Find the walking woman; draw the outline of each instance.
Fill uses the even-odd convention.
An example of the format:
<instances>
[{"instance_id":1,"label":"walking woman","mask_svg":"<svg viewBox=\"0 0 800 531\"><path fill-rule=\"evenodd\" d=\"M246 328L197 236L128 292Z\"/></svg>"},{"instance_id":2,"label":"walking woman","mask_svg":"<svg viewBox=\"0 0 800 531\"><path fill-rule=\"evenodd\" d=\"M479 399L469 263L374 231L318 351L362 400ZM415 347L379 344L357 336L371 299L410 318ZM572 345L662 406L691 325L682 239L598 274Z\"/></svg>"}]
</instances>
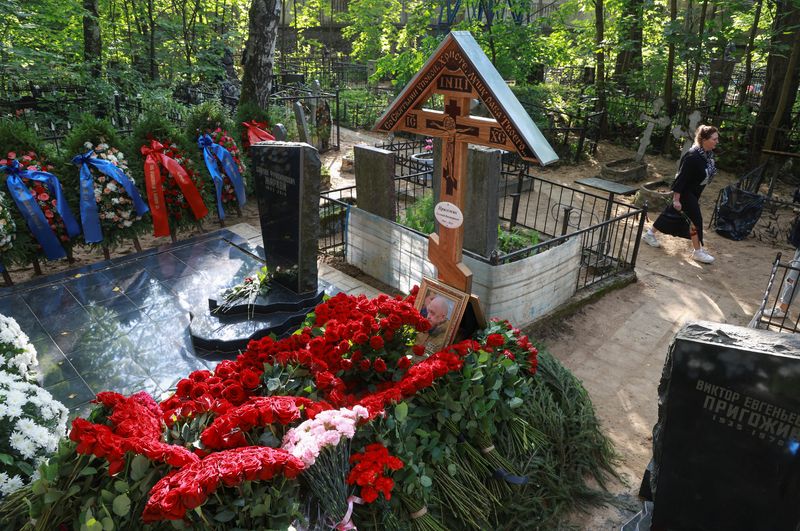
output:
<instances>
[{"instance_id":1,"label":"walking woman","mask_svg":"<svg viewBox=\"0 0 800 531\"><path fill-rule=\"evenodd\" d=\"M678 173L672 186L673 196L673 204L665 209L642 238L646 243L654 247L661 247L660 243L656 237L656 231L691 240L693 248L691 258L701 263L710 264L714 262L714 258L703 248L703 223L699 200L703 190L717 172L713 152L719 141L718 131L714 126L700 125L696 131L694 144L682 158Z\"/></svg>"}]
</instances>

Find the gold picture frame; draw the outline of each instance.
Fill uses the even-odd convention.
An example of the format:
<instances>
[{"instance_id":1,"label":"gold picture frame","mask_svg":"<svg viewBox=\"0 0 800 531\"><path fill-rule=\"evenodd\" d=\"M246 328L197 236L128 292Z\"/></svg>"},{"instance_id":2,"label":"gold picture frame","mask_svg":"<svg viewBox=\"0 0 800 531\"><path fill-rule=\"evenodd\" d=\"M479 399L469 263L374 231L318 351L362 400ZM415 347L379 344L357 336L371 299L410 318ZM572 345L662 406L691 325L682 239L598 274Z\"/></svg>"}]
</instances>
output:
<instances>
[{"instance_id":1,"label":"gold picture frame","mask_svg":"<svg viewBox=\"0 0 800 531\"><path fill-rule=\"evenodd\" d=\"M452 343L470 298L470 294L466 293L433 279L423 278L414 306L431 322L432 329L424 333L418 333L416 344L425 346L425 355L428 356L442 349Z\"/></svg>"}]
</instances>

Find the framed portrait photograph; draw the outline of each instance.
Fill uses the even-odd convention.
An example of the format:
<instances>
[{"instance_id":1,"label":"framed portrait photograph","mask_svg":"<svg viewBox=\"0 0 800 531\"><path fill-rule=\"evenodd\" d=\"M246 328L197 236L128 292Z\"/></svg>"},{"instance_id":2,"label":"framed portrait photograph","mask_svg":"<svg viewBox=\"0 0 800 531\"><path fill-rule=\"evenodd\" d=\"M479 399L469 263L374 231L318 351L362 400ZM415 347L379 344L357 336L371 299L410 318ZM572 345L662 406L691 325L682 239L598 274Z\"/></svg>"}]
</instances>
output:
<instances>
[{"instance_id":1,"label":"framed portrait photograph","mask_svg":"<svg viewBox=\"0 0 800 531\"><path fill-rule=\"evenodd\" d=\"M423 278L416 300L415 306L420 312L431 324L431 329L424 333L418 333L416 344L425 346L425 353L426 357L442 349L452 343L469 300L470 295L433 279Z\"/></svg>"}]
</instances>

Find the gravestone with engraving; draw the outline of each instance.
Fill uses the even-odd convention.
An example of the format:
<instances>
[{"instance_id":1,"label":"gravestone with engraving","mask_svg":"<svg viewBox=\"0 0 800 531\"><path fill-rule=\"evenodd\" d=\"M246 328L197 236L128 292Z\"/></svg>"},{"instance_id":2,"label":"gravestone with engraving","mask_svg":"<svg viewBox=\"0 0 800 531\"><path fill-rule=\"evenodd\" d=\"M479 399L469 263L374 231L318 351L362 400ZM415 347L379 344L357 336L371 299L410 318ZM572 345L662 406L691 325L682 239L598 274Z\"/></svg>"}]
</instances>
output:
<instances>
[{"instance_id":1,"label":"gravestone with engraving","mask_svg":"<svg viewBox=\"0 0 800 531\"><path fill-rule=\"evenodd\" d=\"M653 471L650 483L654 502L653 529L750 531L754 530L795 531L800 523L800 359L800 336L701 321L687 324L678 332L669 351L658 390L659 416L653 431Z\"/></svg>"},{"instance_id":2,"label":"gravestone with engraving","mask_svg":"<svg viewBox=\"0 0 800 531\"><path fill-rule=\"evenodd\" d=\"M263 239L267 262L272 269L281 268L276 277L277 281L298 294L317 290L317 253L319 229L319 200L321 163L317 150L305 143L293 142L256 143L251 149L252 167Z\"/></svg>"},{"instance_id":3,"label":"gravestone with engraving","mask_svg":"<svg viewBox=\"0 0 800 531\"><path fill-rule=\"evenodd\" d=\"M243 349L251 339L257 339L270 334L280 335L292 332L322 299L326 290L331 290L333 286L318 280L317 251L320 221L319 213L320 161L317 150L306 143L276 142L254 143L251 148L251 165L259 211L263 245L263 250L241 249L266 265L274 275L267 293L228 306L224 301L224 292L208 301L208 308L193 312L190 328L194 345L203 351L220 352L232 352Z\"/></svg>"}]
</instances>

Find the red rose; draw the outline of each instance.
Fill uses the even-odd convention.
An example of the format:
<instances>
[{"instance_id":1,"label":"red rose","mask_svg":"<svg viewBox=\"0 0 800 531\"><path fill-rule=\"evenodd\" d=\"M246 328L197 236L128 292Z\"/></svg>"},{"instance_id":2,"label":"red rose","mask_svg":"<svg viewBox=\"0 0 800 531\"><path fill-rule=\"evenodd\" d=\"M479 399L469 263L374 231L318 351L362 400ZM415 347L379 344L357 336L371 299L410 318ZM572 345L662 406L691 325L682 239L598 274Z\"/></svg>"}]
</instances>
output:
<instances>
[{"instance_id":1,"label":"red rose","mask_svg":"<svg viewBox=\"0 0 800 531\"><path fill-rule=\"evenodd\" d=\"M381 373L386 372L387 368L385 361L381 358L379 357L373 362L373 366L376 372Z\"/></svg>"},{"instance_id":2,"label":"red rose","mask_svg":"<svg viewBox=\"0 0 800 531\"><path fill-rule=\"evenodd\" d=\"M207 381L210 376L210 371L206 370L199 370L197 371L193 371L189 376L190 379L195 382L200 382Z\"/></svg>"},{"instance_id":3,"label":"red rose","mask_svg":"<svg viewBox=\"0 0 800 531\"><path fill-rule=\"evenodd\" d=\"M375 350L379 350L383 348L384 346L384 339L379 336L374 336L370 338L369 343L371 347Z\"/></svg>"},{"instance_id":4,"label":"red rose","mask_svg":"<svg viewBox=\"0 0 800 531\"><path fill-rule=\"evenodd\" d=\"M244 370L241 375L240 378L242 386L246 389L254 389L260 385L261 381L259 375L255 372L251 370Z\"/></svg>"},{"instance_id":5,"label":"red rose","mask_svg":"<svg viewBox=\"0 0 800 531\"><path fill-rule=\"evenodd\" d=\"M487 346L492 347L497 347L503 345L505 342L505 338L500 334L491 334L487 337L486 342Z\"/></svg>"},{"instance_id":6,"label":"red rose","mask_svg":"<svg viewBox=\"0 0 800 531\"><path fill-rule=\"evenodd\" d=\"M189 397L193 384L192 380L184 378L178 382L177 387L176 394L183 397Z\"/></svg>"},{"instance_id":7,"label":"red rose","mask_svg":"<svg viewBox=\"0 0 800 531\"><path fill-rule=\"evenodd\" d=\"M411 364L411 362L408 357L404 356L403 356L398 359L397 364L397 368L401 370L404 370L408 368Z\"/></svg>"},{"instance_id":8,"label":"red rose","mask_svg":"<svg viewBox=\"0 0 800 531\"><path fill-rule=\"evenodd\" d=\"M323 371L316 374L316 384L319 389L324 390L328 389L333 385L334 377L329 371Z\"/></svg>"},{"instance_id":9,"label":"red rose","mask_svg":"<svg viewBox=\"0 0 800 531\"><path fill-rule=\"evenodd\" d=\"M238 405L242 403L246 398L246 391L240 386L242 385L234 384L226 387L223 391L223 397L234 405Z\"/></svg>"},{"instance_id":10,"label":"red rose","mask_svg":"<svg viewBox=\"0 0 800 531\"><path fill-rule=\"evenodd\" d=\"M425 348L424 345L415 345L412 347L412 351L416 356L420 357L423 356L425 352Z\"/></svg>"},{"instance_id":11,"label":"red rose","mask_svg":"<svg viewBox=\"0 0 800 531\"><path fill-rule=\"evenodd\" d=\"M209 390L208 386L204 383L200 382L195 384L192 388L190 392L190 397L195 400L208 392Z\"/></svg>"},{"instance_id":12,"label":"red rose","mask_svg":"<svg viewBox=\"0 0 800 531\"><path fill-rule=\"evenodd\" d=\"M359 367L362 371L366 371L370 369L370 361L367 359L361 359L359 363Z\"/></svg>"}]
</instances>

